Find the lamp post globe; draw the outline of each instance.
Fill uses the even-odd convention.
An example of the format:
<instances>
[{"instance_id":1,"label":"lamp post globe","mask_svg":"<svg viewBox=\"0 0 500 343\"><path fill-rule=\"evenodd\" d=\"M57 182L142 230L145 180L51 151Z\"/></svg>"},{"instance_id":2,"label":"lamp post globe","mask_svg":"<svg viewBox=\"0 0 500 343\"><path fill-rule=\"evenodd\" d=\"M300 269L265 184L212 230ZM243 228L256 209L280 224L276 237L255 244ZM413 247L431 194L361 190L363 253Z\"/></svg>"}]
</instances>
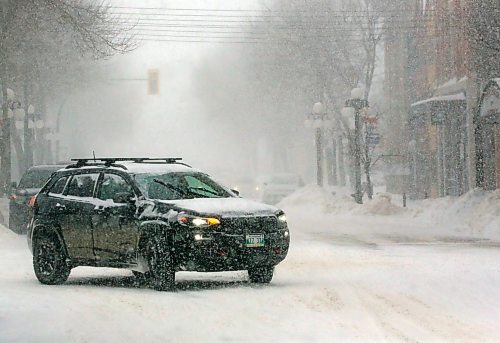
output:
<instances>
[{"instance_id":1,"label":"lamp post globe","mask_svg":"<svg viewBox=\"0 0 500 343\"><path fill-rule=\"evenodd\" d=\"M313 105L313 109L312 110L314 114L321 114L325 112L325 109L322 103L320 102L318 102Z\"/></svg>"},{"instance_id":2,"label":"lamp post globe","mask_svg":"<svg viewBox=\"0 0 500 343\"><path fill-rule=\"evenodd\" d=\"M351 99L360 100L364 98L364 89L362 88L355 88L351 90Z\"/></svg>"}]
</instances>

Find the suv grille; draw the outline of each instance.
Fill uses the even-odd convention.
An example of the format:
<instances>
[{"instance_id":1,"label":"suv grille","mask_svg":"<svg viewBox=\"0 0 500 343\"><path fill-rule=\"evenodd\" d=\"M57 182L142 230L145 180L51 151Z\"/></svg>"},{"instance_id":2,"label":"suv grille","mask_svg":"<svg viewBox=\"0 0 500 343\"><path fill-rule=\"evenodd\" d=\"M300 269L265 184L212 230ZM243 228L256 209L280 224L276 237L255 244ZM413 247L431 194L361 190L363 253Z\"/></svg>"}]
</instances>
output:
<instances>
[{"instance_id":1,"label":"suv grille","mask_svg":"<svg viewBox=\"0 0 500 343\"><path fill-rule=\"evenodd\" d=\"M225 232L229 233L238 234L242 234L252 232L273 232L277 231L278 227L277 216L264 216L262 217L244 217L222 218L221 223L221 227Z\"/></svg>"}]
</instances>

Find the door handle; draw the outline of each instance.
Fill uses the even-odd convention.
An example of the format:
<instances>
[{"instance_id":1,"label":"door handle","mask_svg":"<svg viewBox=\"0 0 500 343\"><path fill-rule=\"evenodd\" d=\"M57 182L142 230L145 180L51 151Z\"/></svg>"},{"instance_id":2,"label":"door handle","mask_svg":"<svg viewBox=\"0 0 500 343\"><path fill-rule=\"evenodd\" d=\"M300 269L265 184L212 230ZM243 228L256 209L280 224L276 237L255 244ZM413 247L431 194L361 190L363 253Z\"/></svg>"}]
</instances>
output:
<instances>
[{"instance_id":1,"label":"door handle","mask_svg":"<svg viewBox=\"0 0 500 343\"><path fill-rule=\"evenodd\" d=\"M58 203L57 202L55 206L59 211L62 211L66 210L66 206L62 204Z\"/></svg>"},{"instance_id":2,"label":"door handle","mask_svg":"<svg viewBox=\"0 0 500 343\"><path fill-rule=\"evenodd\" d=\"M94 212L98 214L101 214L106 212L106 208L103 206L95 206L94 208Z\"/></svg>"}]
</instances>

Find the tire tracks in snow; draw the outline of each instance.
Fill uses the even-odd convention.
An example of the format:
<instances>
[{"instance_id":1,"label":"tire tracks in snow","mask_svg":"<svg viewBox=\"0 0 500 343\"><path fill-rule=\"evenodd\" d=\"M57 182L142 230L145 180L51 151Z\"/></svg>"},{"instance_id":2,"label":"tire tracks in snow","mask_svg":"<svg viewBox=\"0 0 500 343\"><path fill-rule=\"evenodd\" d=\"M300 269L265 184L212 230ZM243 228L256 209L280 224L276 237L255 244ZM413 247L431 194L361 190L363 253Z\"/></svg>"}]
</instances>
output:
<instances>
[{"instance_id":1,"label":"tire tracks in snow","mask_svg":"<svg viewBox=\"0 0 500 343\"><path fill-rule=\"evenodd\" d=\"M356 287L355 292L362 305L366 312L371 314L375 322L383 328L385 339L391 339L407 341L424 341L435 340L469 342L476 342L484 340L484 338L475 333L473 328L466 323L456 318L452 314L442 312L414 296L410 296L398 293L376 292L364 287Z\"/></svg>"}]
</instances>

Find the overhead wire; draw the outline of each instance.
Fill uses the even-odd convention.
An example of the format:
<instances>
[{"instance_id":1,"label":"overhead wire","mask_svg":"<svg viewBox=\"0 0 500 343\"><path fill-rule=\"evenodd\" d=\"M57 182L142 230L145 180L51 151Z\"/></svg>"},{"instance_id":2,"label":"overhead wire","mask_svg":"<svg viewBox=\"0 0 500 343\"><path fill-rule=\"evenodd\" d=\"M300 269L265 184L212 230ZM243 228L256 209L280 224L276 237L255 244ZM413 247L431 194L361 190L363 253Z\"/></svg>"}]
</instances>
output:
<instances>
[{"instance_id":1,"label":"overhead wire","mask_svg":"<svg viewBox=\"0 0 500 343\"><path fill-rule=\"evenodd\" d=\"M323 11L317 16L313 14L287 15L275 14L270 15L266 13L289 13L279 11L253 10L182 8L161 8L118 6L109 6L112 14L117 16L116 23L129 26L130 32L134 35L136 40L147 41L201 42L206 43L257 43L274 41L277 37L270 37L276 32L282 35L332 40L332 36L323 36L322 34L340 33L344 35L348 33L354 36L358 33L364 33L368 30L375 30L379 35L385 28L385 24L382 20L369 27L359 26L358 22L337 22L330 20L303 21L304 18L332 18L331 13L345 13L351 14L364 13L358 18L365 18L367 14L363 11ZM410 17L399 13L390 17L391 28L397 30L417 30L431 18L419 18L418 23ZM461 27L448 25L446 29L453 30ZM257 14L234 15L234 13L255 13ZM275 18L280 20L257 20ZM143 11L157 11L152 13ZM266 24L266 28L259 25ZM201 13L188 13L197 11ZM356 37L349 39L355 41ZM175 13L164 13L170 11Z\"/></svg>"}]
</instances>

